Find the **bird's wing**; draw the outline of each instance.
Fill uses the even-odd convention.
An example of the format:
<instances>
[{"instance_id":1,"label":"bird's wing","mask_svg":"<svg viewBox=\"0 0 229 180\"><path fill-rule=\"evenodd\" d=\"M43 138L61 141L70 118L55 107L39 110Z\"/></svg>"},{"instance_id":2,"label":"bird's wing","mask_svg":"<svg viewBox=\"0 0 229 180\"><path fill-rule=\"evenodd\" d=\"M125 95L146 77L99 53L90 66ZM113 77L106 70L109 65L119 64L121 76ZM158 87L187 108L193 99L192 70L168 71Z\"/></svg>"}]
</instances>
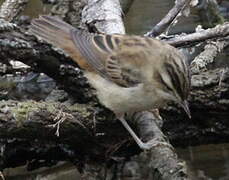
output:
<instances>
[{"instance_id":1,"label":"bird's wing","mask_svg":"<svg viewBox=\"0 0 229 180\"><path fill-rule=\"evenodd\" d=\"M126 87L136 86L138 84L142 82L142 75L138 64L144 60L144 58L138 58L136 61L136 57L140 54L142 54L138 49L139 44L139 40L130 43L129 40L132 41L133 40L132 36L122 35L112 34L114 35L97 34L93 34L82 30L77 29L56 17L50 16L40 16L39 19L34 19L31 24L30 31L33 34L40 37L44 40L65 50L81 68L90 71L95 71L105 78L121 86ZM129 51L130 47L133 50Z\"/></svg>"},{"instance_id":2,"label":"bird's wing","mask_svg":"<svg viewBox=\"0 0 229 180\"><path fill-rule=\"evenodd\" d=\"M96 69L96 71L100 73L100 75L106 78L123 87L131 87L136 85L142 82L142 77L140 69L138 66L139 63L136 64L136 59L130 57L135 55L137 52L132 51L128 51L124 52L125 48L123 50L123 42L129 37L125 35L121 35L113 34L115 35L97 34L99 35L92 34L88 35L88 34L83 35L83 31L73 30L71 34L74 43L81 53L86 59L91 66ZM137 59L140 61L142 59Z\"/></svg>"},{"instance_id":3,"label":"bird's wing","mask_svg":"<svg viewBox=\"0 0 229 180\"><path fill-rule=\"evenodd\" d=\"M105 67L106 65L106 60L113 51L118 42L110 42L114 40L115 40L114 35L97 35L80 30L74 29L75 30L71 30L71 37L74 44L81 54L84 57L88 64L90 64L101 76L109 79L109 76L107 72Z\"/></svg>"}]
</instances>

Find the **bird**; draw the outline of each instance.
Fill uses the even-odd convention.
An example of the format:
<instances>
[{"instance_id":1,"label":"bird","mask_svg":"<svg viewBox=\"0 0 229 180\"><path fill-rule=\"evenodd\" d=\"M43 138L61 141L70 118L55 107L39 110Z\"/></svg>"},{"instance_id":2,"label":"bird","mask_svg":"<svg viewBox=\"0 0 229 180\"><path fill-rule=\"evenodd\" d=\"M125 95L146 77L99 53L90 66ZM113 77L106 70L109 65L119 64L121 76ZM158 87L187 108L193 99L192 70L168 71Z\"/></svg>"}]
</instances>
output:
<instances>
[{"instance_id":1,"label":"bird","mask_svg":"<svg viewBox=\"0 0 229 180\"><path fill-rule=\"evenodd\" d=\"M155 146L150 141L144 142L140 139L128 124L124 116L127 113L139 112L158 108L162 107L169 102L174 102L178 104L182 107L189 117L191 117L187 99L190 91L190 83L189 70L184 56L179 50L165 42L152 38L137 35L115 34L93 33L74 27L55 16L41 15L38 19L33 19L29 30L31 34L36 36L51 44L64 50L79 66L83 71L90 84L95 90L100 103L112 111L130 134L141 149L146 150Z\"/></svg>"}]
</instances>

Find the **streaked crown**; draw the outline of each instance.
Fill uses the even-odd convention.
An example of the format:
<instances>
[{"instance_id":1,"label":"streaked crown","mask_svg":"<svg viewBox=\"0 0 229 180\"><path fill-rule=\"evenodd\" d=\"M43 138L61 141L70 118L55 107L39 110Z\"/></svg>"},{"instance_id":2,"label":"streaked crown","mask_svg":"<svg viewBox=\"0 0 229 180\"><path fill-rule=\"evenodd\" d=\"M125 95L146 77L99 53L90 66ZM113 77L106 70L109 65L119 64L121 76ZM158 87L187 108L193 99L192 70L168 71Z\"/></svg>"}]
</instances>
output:
<instances>
[{"instance_id":1,"label":"streaked crown","mask_svg":"<svg viewBox=\"0 0 229 180\"><path fill-rule=\"evenodd\" d=\"M162 68L156 71L155 70L155 75L160 85L163 92L168 95L166 98L174 101L180 105L185 111L188 115L191 118L190 113L187 101L190 89L190 75L188 67L186 63L186 59L185 56L178 51L177 50L173 51L173 47L170 52L169 50L166 58L168 58L162 63Z\"/></svg>"}]
</instances>

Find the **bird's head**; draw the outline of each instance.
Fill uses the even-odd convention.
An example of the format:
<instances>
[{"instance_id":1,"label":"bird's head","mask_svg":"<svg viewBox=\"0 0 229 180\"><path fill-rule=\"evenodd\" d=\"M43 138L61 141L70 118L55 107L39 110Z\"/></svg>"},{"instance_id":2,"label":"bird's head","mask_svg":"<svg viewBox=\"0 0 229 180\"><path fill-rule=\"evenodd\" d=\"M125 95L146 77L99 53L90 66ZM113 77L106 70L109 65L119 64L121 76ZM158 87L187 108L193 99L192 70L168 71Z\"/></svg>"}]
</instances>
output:
<instances>
[{"instance_id":1,"label":"bird's head","mask_svg":"<svg viewBox=\"0 0 229 180\"><path fill-rule=\"evenodd\" d=\"M187 65L185 61L185 57L178 52L177 51L173 51L170 55L167 55L167 59L163 62L161 64L161 68L156 69L155 75L159 85L158 92L157 92L162 98L165 102L172 101L180 105L184 110L187 114L189 118L191 118L191 114L189 108L187 99L189 94L190 88L190 80L189 71Z\"/></svg>"}]
</instances>

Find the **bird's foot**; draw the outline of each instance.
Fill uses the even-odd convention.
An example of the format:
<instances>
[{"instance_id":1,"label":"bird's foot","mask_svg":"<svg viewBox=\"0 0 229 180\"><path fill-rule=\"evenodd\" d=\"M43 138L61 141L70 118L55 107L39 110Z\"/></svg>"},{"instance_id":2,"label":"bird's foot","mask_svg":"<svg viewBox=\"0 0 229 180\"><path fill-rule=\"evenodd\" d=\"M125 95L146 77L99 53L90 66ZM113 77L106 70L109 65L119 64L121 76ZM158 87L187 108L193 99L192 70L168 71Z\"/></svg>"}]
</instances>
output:
<instances>
[{"instance_id":1,"label":"bird's foot","mask_svg":"<svg viewBox=\"0 0 229 180\"><path fill-rule=\"evenodd\" d=\"M173 148L169 143L156 140L157 139L153 139L145 143L141 142L143 143L138 144L141 149L144 150L150 150L150 149L162 146L169 147L167 148L173 149Z\"/></svg>"}]
</instances>

